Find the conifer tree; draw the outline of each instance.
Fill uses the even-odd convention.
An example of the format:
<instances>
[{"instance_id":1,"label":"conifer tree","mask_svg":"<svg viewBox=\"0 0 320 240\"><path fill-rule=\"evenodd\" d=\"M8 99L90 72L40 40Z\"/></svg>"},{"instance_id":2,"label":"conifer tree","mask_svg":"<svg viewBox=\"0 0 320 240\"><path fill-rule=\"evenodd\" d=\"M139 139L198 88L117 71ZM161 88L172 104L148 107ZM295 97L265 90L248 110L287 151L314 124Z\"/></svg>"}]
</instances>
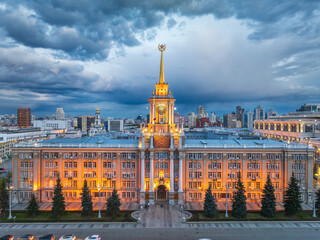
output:
<instances>
[{"instance_id":1,"label":"conifer tree","mask_svg":"<svg viewBox=\"0 0 320 240\"><path fill-rule=\"evenodd\" d=\"M247 199L245 195L245 189L242 181L241 180L241 176L239 173L238 178L236 185L236 190L233 194L232 205L232 216L236 218L246 218L247 214L246 199Z\"/></svg>"},{"instance_id":2,"label":"conifer tree","mask_svg":"<svg viewBox=\"0 0 320 240\"><path fill-rule=\"evenodd\" d=\"M52 211L52 216L55 218L60 218L60 216L64 213L65 209L65 201L64 197L62 193L62 187L60 178L59 176L56 182L56 185L54 189L54 193Z\"/></svg>"},{"instance_id":3,"label":"conifer tree","mask_svg":"<svg viewBox=\"0 0 320 240\"><path fill-rule=\"evenodd\" d=\"M35 193L32 193L31 198L29 202L29 206L28 204L27 210L28 216L36 217L39 213L39 206L36 198L34 194Z\"/></svg>"},{"instance_id":4,"label":"conifer tree","mask_svg":"<svg viewBox=\"0 0 320 240\"><path fill-rule=\"evenodd\" d=\"M318 189L315 194L316 200L315 207L316 209L318 214L320 214L320 189Z\"/></svg>"},{"instance_id":5,"label":"conifer tree","mask_svg":"<svg viewBox=\"0 0 320 240\"><path fill-rule=\"evenodd\" d=\"M9 207L9 192L7 188L7 182L4 178L0 178L0 212L3 217L5 217L5 213L6 211Z\"/></svg>"},{"instance_id":6,"label":"conifer tree","mask_svg":"<svg viewBox=\"0 0 320 240\"><path fill-rule=\"evenodd\" d=\"M211 190L211 184L206 190L204 204L204 215L210 218L216 217L215 216L217 212L217 205L216 205L214 197Z\"/></svg>"},{"instance_id":7,"label":"conifer tree","mask_svg":"<svg viewBox=\"0 0 320 240\"><path fill-rule=\"evenodd\" d=\"M115 217L116 216L117 216L120 210L120 203L119 194L117 194L117 190L115 189L114 189L111 196L107 199L107 215Z\"/></svg>"},{"instance_id":8,"label":"conifer tree","mask_svg":"<svg viewBox=\"0 0 320 240\"><path fill-rule=\"evenodd\" d=\"M91 193L89 189L88 190L87 180L84 180L84 184L82 189L81 198L81 202L82 210L81 215L83 216L87 216L92 213L93 207L92 199L91 197Z\"/></svg>"},{"instance_id":9,"label":"conifer tree","mask_svg":"<svg viewBox=\"0 0 320 240\"><path fill-rule=\"evenodd\" d=\"M285 192L285 197L284 202L285 212L287 216L291 216L295 215L302 209L301 204L301 194L299 188L298 183L295 177L293 175L290 179L288 186Z\"/></svg>"},{"instance_id":10,"label":"conifer tree","mask_svg":"<svg viewBox=\"0 0 320 240\"><path fill-rule=\"evenodd\" d=\"M267 176L267 180L264 187L263 192L261 204L262 204L261 211L261 215L264 217L271 218L275 217L276 208L274 188L269 175Z\"/></svg>"}]
</instances>

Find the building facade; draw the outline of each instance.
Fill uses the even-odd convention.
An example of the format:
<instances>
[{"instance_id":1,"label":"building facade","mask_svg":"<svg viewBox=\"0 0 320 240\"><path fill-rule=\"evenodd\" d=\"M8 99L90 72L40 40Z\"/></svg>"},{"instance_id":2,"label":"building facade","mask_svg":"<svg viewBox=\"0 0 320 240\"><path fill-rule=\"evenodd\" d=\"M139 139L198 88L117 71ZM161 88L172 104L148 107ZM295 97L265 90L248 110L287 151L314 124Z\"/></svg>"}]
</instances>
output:
<instances>
[{"instance_id":1,"label":"building facade","mask_svg":"<svg viewBox=\"0 0 320 240\"><path fill-rule=\"evenodd\" d=\"M234 191L237 178L240 174L246 188L246 194L249 202L260 202L263 187L269 174L273 182L277 201L282 203L284 196L284 191L292 174L298 178L304 202L309 202L313 186L313 172L314 150L311 146L298 143L279 142L271 140L246 140L236 139L228 140L187 138L182 128L174 124L174 106L175 100L164 77L163 54L166 45L158 45L161 54L159 82L155 84L155 89L148 100L150 105L150 121L146 124L142 124L140 134L132 138L100 136L90 138L70 139L53 139L31 144L17 144L14 149L13 160L13 180L14 202L27 202L33 190L41 202L52 202L53 190L57 177L60 176L63 186L63 192L67 202L81 202L80 195L85 178L93 195L93 201L98 201L98 186L101 190L102 202L111 195L112 190L116 187L122 201L137 202L141 204L148 202L152 204L157 201L167 201L171 204L183 204L187 202L203 202L206 188L212 186L214 195L219 202L226 202L226 187L229 192Z\"/></svg>"},{"instance_id":2,"label":"building facade","mask_svg":"<svg viewBox=\"0 0 320 240\"><path fill-rule=\"evenodd\" d=\"M70 119L56 120L50 120L44 119L46 120L36 120L32 121L34 127L40 128L42 130L49 130L51 129L56 130L60 129L68 131L72 129L71 125L71 121Z\"/></svg>"},{"instance_id":3,"label":"building facade","mask_svg":"<svg viewBox=\"0 0 320 240\"><path fill-rule=\"evenodd\" d=\"M32 126L31 123L31 109L29 108L18 108L17 111L17 123L19 128L28 128Z\"/></svg>"}]
</instances>

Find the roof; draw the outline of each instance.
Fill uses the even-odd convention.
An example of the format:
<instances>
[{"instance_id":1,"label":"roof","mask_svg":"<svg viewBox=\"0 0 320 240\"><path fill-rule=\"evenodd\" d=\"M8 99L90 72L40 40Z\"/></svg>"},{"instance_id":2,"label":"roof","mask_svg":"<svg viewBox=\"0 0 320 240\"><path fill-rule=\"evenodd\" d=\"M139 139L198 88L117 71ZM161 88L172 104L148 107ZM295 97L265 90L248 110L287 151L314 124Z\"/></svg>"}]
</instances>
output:
<instances>
[{"instance_id":1,"label":"roof","mask_svg":"<svg viewBox=\"0 0 320 240\"><path fill-rule=\"evenodd\" d=\"M101 135L92 137L70 138L58 138L40 141L38 142L17 144L13 147L19 148L20 147L25 147L48 148L103 148L138 148L139 140L137 139L118 139L109 137L106 135Z\"/></svg>"},{"instance_id":2,"label":"roof","mask_svg":"<svg viewBox=\"0 0 320 240\"><path fill-rule=\"evenodd\" d=\"M268 139L262 140L243 140L235 139L229 140L225 139L225 140L206 139L202 140L198 139L185 139L185 149L200 149L204 148L209 149L217 149L222 148L231 149L229 148L236 149L305 149L309 149L313 150L314 148L305 144L293 142L289 144L286 142L282 142Z\"/></svg>"}]
</instances>

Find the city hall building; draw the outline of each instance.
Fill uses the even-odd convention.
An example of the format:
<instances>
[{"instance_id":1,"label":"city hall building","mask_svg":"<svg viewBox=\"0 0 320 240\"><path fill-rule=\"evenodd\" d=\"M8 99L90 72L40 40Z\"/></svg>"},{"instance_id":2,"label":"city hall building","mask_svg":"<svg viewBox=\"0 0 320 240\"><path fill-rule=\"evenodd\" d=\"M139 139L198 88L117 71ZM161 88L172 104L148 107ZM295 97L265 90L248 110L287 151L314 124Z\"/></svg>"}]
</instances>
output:
<instances>
[{"instance_id":1,"label":"city hall building","mask_svg":"<svg viewBox=\"0 0 320 240\"><path fill-rule=\"evenodd\" d=\"M171 204L181 204L189 202L203 202L206 188L210 186L217 201L226 202L226 189L230 194L235 188L237 178L240 174L245 185L248 202L260 202L262 195L262 190L268 175L270 176L275 188L275 194L278 202L282 202L289 178L293 175L298 179L304 203L310 201L313 184L313 172L314 150L311 146L298 143L283 142L270 140L250 140L234 139L230 140L200 139L185 136L183 128L174 124L174 106L175 100L164 77L163 54L166 45L158 45L161 54L159 82L155 84L155 89L148 100L150 105L150 118L148 123L142 126L139 134L133 136L121 134L112 137L104 134L93 137L88 137L72 139L51 139L38 142L15 145L13 152L13 189L15 202L27 202L34 191L40 202L52 202L54 186L59 175L63 185L63 192L67 202L80 202L81 192L85 178L93 195L93 201L98 201L99 189L104 202L110 196L113 189L117 189L122 202L128 201L143 204L147 201L152 204L158 201L167 201Z\"/></svg>"}]
</instances>

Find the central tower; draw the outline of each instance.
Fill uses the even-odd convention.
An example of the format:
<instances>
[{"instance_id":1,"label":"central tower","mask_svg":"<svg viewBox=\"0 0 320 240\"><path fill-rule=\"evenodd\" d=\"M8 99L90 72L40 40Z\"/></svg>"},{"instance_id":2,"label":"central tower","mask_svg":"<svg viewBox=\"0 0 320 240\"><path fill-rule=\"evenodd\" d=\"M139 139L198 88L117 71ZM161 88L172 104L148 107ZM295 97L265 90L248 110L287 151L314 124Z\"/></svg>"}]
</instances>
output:
<instances>
[{"instance_id":1,"label":"central tower","mask_svg":"<svg viewBox=\"0 0 320 240\"><path fill-rule=\"evenodd\" d=\"M174 148L174 146L170 146L170 144L178 143L179 138L173 138L174 142L170 141L170 137L176 135L179 131L176 127L174 123L174 104L175 100L172 95L170 90L168 90L169 86L165 81L164 73L163 54L166 48L166 45L162 44L157 47L161 53L159 82L155 83L155 91L152 92L152 96L148 99L150 106L150 115L149 122L147 128L147 132L152 134L154 137L154 148L167 148L171 147Z\"/></svg>"},{"instance_id":2,"label":"central tower","mask_svg":"<svg viewBox=\"0 0 320 240\"><path fill-rule=\"evenodd\" d=\"M158 48L161 53L159 81L155 85L155 90L152 91L152 96L148 99L150 106L150 112L148 124L141 127L142 133L139 144L141 154L141 176L140 203L143 204L147 199L151 205L155 201L168 201L173 205L178 198L182 201L182 181L181 183L182 171L177 177L177 171L183 168L179 160L179 151L181 148L181 137L183 134L183 128L175 125L174 120L174 106L175 100L169 90L169 86L164 77L164 70L163 55L167 45L159 44ZM175 168L179 163L179 169ZM179 183L179 192L178 189L178 181Z\"/></svg>"}]
</instances>

